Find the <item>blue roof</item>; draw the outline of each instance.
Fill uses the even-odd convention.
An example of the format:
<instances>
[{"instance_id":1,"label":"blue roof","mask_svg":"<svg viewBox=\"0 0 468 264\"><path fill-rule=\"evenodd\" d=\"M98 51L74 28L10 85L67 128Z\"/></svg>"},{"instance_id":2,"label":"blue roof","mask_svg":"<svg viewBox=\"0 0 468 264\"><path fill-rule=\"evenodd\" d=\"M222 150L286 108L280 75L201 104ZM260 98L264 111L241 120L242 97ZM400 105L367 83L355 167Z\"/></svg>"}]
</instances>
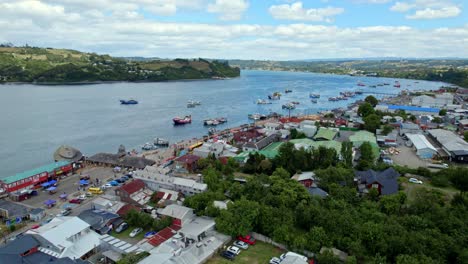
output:
<instances>
[{"instance_id":1,"label":"blue roof","mask_svg":"<svg viewBox=\"0 0 468 264\"><path fill-rule=\"evenodd\" d=\"M32 176L45 172L51 172L63 166L65 166L69 164L69 162L67 161L59 161L54 163L53 163L34 169L19 173L18 174L7 177L0 179L0 181L4 182L5 184L9 184L15 182L19 180L25 179L31 176Z\"/></svg>"},{"instance_id":2,"label":"blue roof","mask_svg":"<svg viewBox=\"0 0 468 264\"><path fill-rule=\"evenodd\" d=\"M419 107L415 106L397 105L388 105L388 109L397 110L413 111L430 112L435 113L439 113L440 109L436 108Z\"/></svg>"}]
</instances>

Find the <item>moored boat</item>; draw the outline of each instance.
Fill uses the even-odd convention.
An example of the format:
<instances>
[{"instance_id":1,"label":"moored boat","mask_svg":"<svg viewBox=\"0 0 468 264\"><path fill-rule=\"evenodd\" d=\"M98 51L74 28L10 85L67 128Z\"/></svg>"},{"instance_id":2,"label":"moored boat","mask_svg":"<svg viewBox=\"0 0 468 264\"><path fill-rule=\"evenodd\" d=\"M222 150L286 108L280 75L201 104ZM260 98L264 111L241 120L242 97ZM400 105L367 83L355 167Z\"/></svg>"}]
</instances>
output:
<instances>
[{"instance_id":1,"label":"moored boat","mask_svg":"<svg viewBox=\"0 0 468 264\"><path fill-rule=\"evenodd\" d=\"M256 104L261 104L259 105L268 104L272 104L272 103L267 101L263 99L257 99Z\"/></svg>"},{"instance_id":2,"label":"moored boat","mask_svg":"<svg viewBox=\"0 0 468 264\"><path fill-rule=\"evenodd\" d=\"M155 138L154 141L154 145L156 146L165 147L169 146L169 141L165 139L161 138Z\"/></svg>"},{"instance_id":3,"label":"moored boat","mask_svg":"<svg viewBox=\"0 0 468 264\"><path fill-rule=\"evenodd\" d=\"M135 99L131 99L129 100L120 100L120 103L123 105L133 105L138 104L138 101L134 100Z\"/></svg>"},{"instance_id":4,"label":"moored boat","mask_svg":"<svg viewBox=\"0 0 468 264\"><path fill-rule=\"evenodd\" d=\"M293 90L287 89L286 88L285 93L291 93L292 91Z\"/></svg>"},{"instance_id":5,"label":"moored boat","mask_svg":"<svg viewBox=\"0 0 468 264\"><path fill-rule=\"evenodd\" d=\"M179 125L188 124L192 122L192 120L191 115L188 115L183 118L177 117L173 118L174 125Z\"/></svg>"},{"instance_id":6,"label":"moored boat","mask_svg":"<svg viewBox=\"0 0 468 264\"><path fill-rule=\"evenodd\" d=\"M317 103L318 101L315 99L311 99L312 104L313 103Z\"/></svg>"},{"instance_id":7,"label":"moored boat","mask_svg":"<svg viewBox=\"0 0 468 264\"><path fill-rule=\"evenodd\" d=\"M394 87L399 88L401 87L401 83L400 85L399 81L395 81Z\"/></svg>"},{"instance_id":8,"label":"moored boat","mask_svg":"<svg viewBox=\"0 0 468 264\"><path fill-rule=\"evenodd\" d=\"M310 92L309 97L313 99L317 99L320 98L320 94L311 93Z\"/></svg>"},{"instance_id":9,"label":"moored boat","mask_svg":"<svg viewBox=\"0 0 468 264\"><path fill-rule=\"evenodd\" d=\"M296 104L295 104L291 102L287 103L282 105L282 109L284 109L291 110L296 108Z\"/></svg>"},{"instance_id":10,"label":"moored boat","mask_svg":"<svg viewBox=\"0 0 468 264\"><path fill-rule=\"evenodd\" d=\"M357 86L366 86L364 83L360 82L359 83L358 81Z\"/></svg>"}]
</instances>

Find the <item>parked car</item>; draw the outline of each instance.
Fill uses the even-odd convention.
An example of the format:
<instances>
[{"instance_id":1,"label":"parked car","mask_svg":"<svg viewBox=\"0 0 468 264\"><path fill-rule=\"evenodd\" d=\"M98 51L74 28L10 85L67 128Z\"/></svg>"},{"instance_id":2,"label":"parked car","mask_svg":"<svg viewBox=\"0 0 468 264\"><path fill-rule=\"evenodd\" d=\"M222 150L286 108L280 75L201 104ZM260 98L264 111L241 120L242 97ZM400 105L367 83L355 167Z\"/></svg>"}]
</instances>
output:
<instances>
[{"instance_id":1,"label":"parked car","mask_svg":"<svg viewBox=\"0 0 468 264\"><path fill-rule=\"evenodd\" d=\"M71 208L67 208L63 210L59 213L63 216L66 216L71 214L72 210Z\"/></svg>"},{"instance_id":2,"label":"parked car","mask_svg":"<svg viewBox=\"0 0 468 264\"><path fill-rule=\"evenodd\" d=\"M119 179L123 182L125 182L130 178L126 177L128 178L124 177L122 177Z\"/></svg>"},{"instance_id":3,"label":"parked car","mask_svg":"<svg viewBox=\"0 0 468 264\"><path fill-rule=\"evenodd\" d=\"M246 244L248 243L242 241L236 240L233 244L233 245L242 249L248 249L249 245L250 244Z\"/></svg>"},{"instance_id":4,"label":"parked car","mask_svg":"<svg viewBox=\"0 0 468 264\"><path fill-rule=\"evenodd\" d=\"M131 178L126 175L122 176L121 178L125 179L125 181L129 180Z\"/></svg>"},{"instance_id":5,"label":"parked car","mask_svg":"<svg viewBox=\"0 0 468 264\"><path fill-rule=\"evenodd\" d=\"M291 256L299 258L306 262L308 262L308 261L307 257L304 256L294 252L288 251L290 252L284 253L280 256L281 261L282 259L283 261L286 257L287 256Z\"/></svg>"},{"instance_id":6,"label":"parked car","mask_svg":"<svg viewBox=\"0 0 468 264\"><path fill-rule=\"evenodd\" d=\"M232 246L228 247L227 251L231 252L237 255L239 255L241 251L240 248L239 248L235 246Z\"/></svg>"},{"instance_id":7,"label":"parked car","mask_svg":"<svg viewBox=\"0 0 468 264\"><path fill-rule=\"evenodd\" d=\"M126 181L121 178L117 178L119 179L114 180L120 184L125 182Z\"/></svg>"},{"instance_id":8,"label":"parked car","mask_svg":"<svg viewBox=\"0 0 468 264\"><path fill-rule=\"evenodd\" d=\"M227 251L222 251L221 254L221 256L227 259L232 261L232 259L233 261L236 255L234 253Z\"/></svg>"},{"instance_id":9,"label":"parked car","mask_svg":"<svg viewBox=\"0 0 468 264\"><path fill-rule=\"evenodd\" d=\"M147 238L149 238L155 235L156 233L156 231L150 231L146 233L145 233L144 237Z\"/></svg>"},{"instance_id":10,"label":"parked car","mask_svg":"<svg viewBox=\"0 0 468 264\"><path fill-rule=\"evenodd\" d=\"M238 236L237 239L246 243L250 245L254 245L256 243L256 239L249 235L245 235L247 236Z\"/></svg>"},{"instance_id":11,"label":"parked car","mask_svg":"<svg viewBox=\"0 0 468 264\"><path fill-rule=\"evenodd\" d=\"M124 175L129 178L133 178L132 173L133 172L129 172L131 173Z\"/></svg>"},{"instance_id":12,"label":"parked car","mask_svg":"<svg viewBox=\"0 0 468 264\"><path fill-rule=\"evenodd\" d=\"M115 230L116 233L120 233L127 229L128 229L129 225L125 222L124 222L118 226Z\"/></svg>"},{"instance_id":13,"label":"parked car","mask_svg":"<svg viewBox=\"0 0 468 264\"><path fill-rule=\"evenodd\" d=\"M274 258L270 259L269 264L279 264L281 261L282 260L276 257L272 257Z\"/></svg>"},{"instance_id":14,"label":"parked car","mask_svg":"<svg viewBox=\"0 0 468 264\"><path fill-rule=\"evenodd\" d=\"M120 185L118 181L114 180L110 181L106 184L110 184L112 186L119 186Z\"/></svg>"},{"instance_id":15,"label":"parked car","mask_svg":"<svg viewBox=\"0 0 468 264\"><path fill-rule=\"evenodd\" d=\"M76 204L81 204L82 200L83 199L75 198L70 200L69 199L69 203Z\"/></svg>"},{"instance_id":16,"label":"parked car","mask_svg":"<svg viewBox=\"0 0 468 264\"><path fill-rule=\"evenodd\" d=\"M143 229L141 228L135 228L129 235L130 237L134 237L143 231Z\"/></svg>"},{"instance_id":17,"label":"parked car","mask_svg":"<svg viewBox=\"0 0 468 264\"><path fill-rule=\"evenodd\" d=\"M409 182L419 184L423 184L423 182L422 181L415 178L411 178L410 177Z\"/></svg>"}]
</instances>

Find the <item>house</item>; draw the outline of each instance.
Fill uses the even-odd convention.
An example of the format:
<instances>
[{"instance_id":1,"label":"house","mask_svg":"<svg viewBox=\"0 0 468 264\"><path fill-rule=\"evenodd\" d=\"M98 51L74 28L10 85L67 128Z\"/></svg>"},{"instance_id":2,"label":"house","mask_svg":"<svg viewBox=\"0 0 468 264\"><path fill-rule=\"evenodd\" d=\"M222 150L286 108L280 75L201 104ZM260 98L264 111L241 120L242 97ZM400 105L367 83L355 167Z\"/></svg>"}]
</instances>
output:
<instances>
[{"instance_id":1,"label":"house","mask_svg":"<svg viewBox=\"0 0 468 264\"><path fill-rule=\"evenodd\" d=\"M377 105L374 110L379 110L383 112L389 112L393 113L403 109L406 113L416 115L423 115L425 114L438 115L440 110L439 108L421 107L416 106L398 105Z\"/></svg>"},{"instance_id":2,"label":"house","mask_svg":"<svg viewBox=\"0 0 468 264\"><path fill-rule=\"evenodd\" d=\"M233 140L236 144L236 146L241 146L245 143L247 142L256 141L261 139L262 135L257 129L252 128L252 129L240 131L233 134Z\"/></svg>"},{"instance_id":3,"label":"house","mask_svg":"<svg viewBox=\"0 0 468 264\"><path fill-rule=\"evenodd\" d=\"M277 123L269 122L270 123L265 123L264 126L265 130L270 131L275 131L279 130L282 126L282 124L281 123Z\"/></svg>"},{"instance_id":4,"label":"house","mask_svg":"<svg viewBox=\"0 0 468 264\"><path fill-rule=\"evenodd\" d=\"M17 203L16 203L2 199L0 199L0 218L3 218L4 220L8 219L12 219L13 220L18 218L22 219L23 218L27 218L29 215L28 208L21 204Z\"/></svg>"},{"instance_id":5,"label":"house","mask_svg":"<svg viewBox=\"0 0 468 264\"><path fill-rule=\"evenodd\" d=\"M313 148L318 149L316 148L322 147L335 149L335 150L338 154L339 155L341 151L342 143L334 140L328 141L315 141L305 138L307 139L298 139L290 140L291 143L293 143L296 149L305 148L303 149L309 150Z\"/></svg>"},{"instance_id":6,"label":"house","mask_svg":"<svg viewBox=\"0 0 468 264\"><path fill-rule=\"evenodd\" d=\"M459 122L458 128L460 133L463 134L464 134L465 131L468 131L468 119L461 119L463 120L459 120L458 124Z\"/></svg>"},{"instance_id":7,"label":"house","mask_svg":"<svg viewBox=\"0 0 468 264\"><path fill-rule=\"evenodd\" d=\"M0 247L0 264L13 264L17 263L28 264L55 264L53 263L62 264L84 264L89 262L79 259L73 260L69 257L61 258L59 259L43 252L39 251L41 245L37 239L35 239L33 235L28 234L21 236L2 247Z\"/></svg>"},{"instance_id":8,"label":"house","mask_svg":"<svg viewBox=\"0 0 468 264\"><path fill-rule=\"evenodd\" d=\"M302 173L297 173L291 177L291 179L296 180L307 188L312 186L315 180L315 173L313 172L300 172Z\"/></svg>"},{"instance_id":9,"label":"house","mask_svg":"<svg viewBox=\"0 0 468 264\"><path fill-rule=\"evenodd\" d=\"M84 259L93 254L100 243L99 235L92 230L89 224L77 217L56 217L50 221L50 222L35 229L30 229L25 233L31 235L40 242L37 250L53 257L57 258Z\"/></svg>"},{"instance_id":10,"label":"house","mask_svg":"<svg viewBox=\"0 0 468 264\"><path fill-rule=\"evenodd\" d=\"M119 215L103 210L88 209L82 211L78 216L81 220L87 223L90 227L93 230L100 234L107 234L121 222L121 219Z\"/></svg>"},{"instance_id":11,"label":"house","mask_svg":"<svg viewBox=\"0 0 468 264\"><path fill-rule=\"evenodd\" d=\"M347 126L348 124L348 120L344 118L340 117L338 118L336 118L334 122L335 126L336 127Z\"/></svg>"},{"instance_id":12,"label":"house","mask_svg":"<svg viewBox=\"0 0 468 264\"><path fill-rule=\"evenodd\" d=\"M157 192L153 200L153 202L157 202L158 205L165 206L176 203L179 197L179 193L175 191L162 188L160 188Z\"/></svg>"},{"instance_id":13,"label":"house","mask_svg":"<svg viewBox=\"0 0 468 264\"><path fill-rule=\"evenodd\" d=\"M359 193L368 194L369 190L374 188L377 189L380 195L389 195L398 192L398 184L397 180L400 175L395 169L391 167L383 171L376 171L372 170L362 171L356 171L354 180L357 185Z\"/></svg>"},{"instance_id":14,"label":"house","mask_svg":"<svg viewBox=\"0 0 468 264\"><path fill-rule=\"evenodd\" d=\"M415 134L419 134L423 133L423 132L419 126L418 124L412 123L402 123L400 124L399 135L402 136L403 136L407 134L408 133Z\"/></svg>"},{"instance_id":15,"label":"house","mask_svg":"<svg viewBox=\"0 0 468 264\"><path fill-rule=\"evenodd\" d=\"M148 166L154 165L156 162L152 160L147 159L143 157L131 156L126 153L124 147L120 146L117 154L105 153L98 153L86 159L87 164L93 164L116 167L115 166L124 168L135 169L142 169Z\"/></svg>"},{"instance_id":16,"label":"house","mask_svg":"<svg viewBox=\"0 0 468 264\"><path fill-rule=\"evenodd\" d=\"M195 155L189 154L185 154L187 155L184 155L175 159L174 161L175 167L176 170L181 171L190 172L194 172L197 168L197 163L200 158L200 157Z\"/></svg>"},{"instance_id":17,"label":"house","mask_svg":"<svg viewBox=\"0 0 468 264\"><path fill-rule=\"evenodd\" d=\"M308 188L307 189L308 193L312 196L316 196L322 198L326 198L328 195L328 193L322 189L316 186L312 186Z\"/></svg>"},{"instance_id":18,"label":"house","mask_svg":"<svg viewBox=\"0 0 468 264\"><path fill-rule=\"evenodd\" d=\"M194 155L202 158L206 158L209 156L213 155L217 158L221 156L221 155L224 150L224 144L221 142L215 142L209 143L211 142L205 142L201 147L194 149L193 154Z\"/></svg>"},{"instance_id":19,"label":"house","mask_svg":"<svg viewBox=\"0 0 468 264\"><path fill-rule=\"evenodd\" d=\"M281 260L281 264L308 264L308 263L303 257L291 255L286 255L284 259Z\"/></svg>"},{"instance_id":20,"label":"house","mask_svg":"<svg viewBox=\"0 0 468 264\"><path fill-rule=\"evenodd\" d=\"M280 140L281 134L279 133L275 133L263 138L258 141L253 141L245 143L242 147L243 151L257 151L261 150L267 146L274 142L278 142Z\"/></svg>"},{"instance_id":21,"label":"house","mask_svg":"<svg viewBox=\"0 0 468 264\"><path fill-rule=\"evenodd\" d=\"M427 139L424 135L420 134L406 134L406 135L413 145L416 150L416 154L422 159L431 159L435 156L437 155L437 150Z\"/></svg>"},{"instance_id":22,"label":"house","mask_svg":"<svg viewBox=\"0 0 468 264\"><path fill-rule=\"evenodd\" d=\"M323 127L320 127L317 133L314 137L314 140L319 141L328 141L335 140L333 139L337 136L338 132L336 129L327 128Z\"/></svg>"},{"instance_id":23,"label":"house","mask_svg":"<svg viewBox=\"0 0 468 264\"><path fill-rule=\"evenodd\" d=\"M320 254L322 254L326 252L327 251L329 251L335 256L342 262L345 263L348 257L348 255L347 253L335 248L331 248L323 247L320 250Z\"/></svg>"},{"instance_id":24,"label":"house","mask_svg":"<svg viewBox=\"0 0 468 264\"><path fill-rule=\"evenodd\" d=\"M193 209L183 206L175 204L173 204L161 209L158 209L157 213L160 215L164 216L168 216L172 218L177 219L179 220L181 224L180 225L182 226L193 219L195 216L193 212Z\"/></svg>"},{"instance_id":25,"label":"house","mask_svg":"<svg viewBox=\"0 0 468 264\"><path fill-rule=\"evenodd\" d=\"M140 212L141 210L141 208L131 204L127 204L123 206L115 213L118 215L123 218L131 211L133 210L137 212Z\"/></svg>"},{"instance_id":26,"label":"house","mask_svg":"<svg viewBox=\"0 0 468 264\"><path fill-rule=\"evenodd\" d=\"M144 251L139 245L134 245L121 240L120 239L107 234L100 236L101 251L106 260L104 263L117 263L122 257L124 255L132 253L138 254Z\"/></svg>"},{"instance_id":27,"label":"house","mask_svg":"<svg viewBox=\"0 0 468 264\"><path fill-rule=\"evenodd\" d=\"M453 132L447 130L439 129L434 129L432 130L428 130L429 137L441 146L443 150L448 156L450 161L461 163L468 163L468 143L463 140L463 139Z\"/></svg>"},{"instance_id":28,"label":"house","mask_svg":"<svg viewBox=\"0 0 468 264\"><path fill-rule=\"evenodd\" d=\"M32 221L39 222L44 218L46 214L45 215L45 210L42 208L36 208L32 210L31 210L29 214L29 216Z\"/></svg>"},{"instance_id":29,"label":"house","mask_svg":"<svg viewBox=\"0 0 468 264\"><path fill-rule=\"evenodd\" d=\"M148 190L145 191L146 186L144 182L140 179L134 179L134 180L121 186L115 190L115 194L119 197L121 201L132 204L137 205L142 205L148 202L150 198L152 193Z\"/></svg>"},{"instance_id":30,"label":"house","mask_svg":"<svg viewBox=\"0 0 468 264\"><path fill-rule=\"evenodd\" d=\"M393 130L389 133L387 135L383 135L381 129L377 129L376 131L377 137L376 137L378 145L381 146L397 146L397 138L398 134L397 130Z\"/></svg>"}]
</instances>

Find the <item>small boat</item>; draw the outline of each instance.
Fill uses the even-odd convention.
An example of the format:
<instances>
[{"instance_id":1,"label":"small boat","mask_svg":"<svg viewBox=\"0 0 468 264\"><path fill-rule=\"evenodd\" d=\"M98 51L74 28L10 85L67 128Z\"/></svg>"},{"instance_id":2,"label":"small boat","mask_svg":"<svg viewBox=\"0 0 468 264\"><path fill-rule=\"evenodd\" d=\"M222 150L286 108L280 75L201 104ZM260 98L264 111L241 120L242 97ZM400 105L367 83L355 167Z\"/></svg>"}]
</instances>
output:
<instances>
[{"instance_id":1,"label":"small boat","mask_svg":"<svg viewBox=\"0 0 468 264\"><path fill-rule=\"evenodd\" d=\"M313 99L317 99L320 98L320 94L317 94L311 93L310 92L309 97Z\"/></svg>"},{"instance_id":2,"label":"small boat","mask_svg":"<svg viewBox=\"0 0 468 264\"><path fill-rule=\"evenodd\" d=\"M256 104L262 105L267 104L272 104L272 103L267 101L263 99L257 99Z\"/></svg>"},{"instance_id":3,"label":"small boat","mask_svg":"<svg viewBox=\"0 0 468 264\"><path fill-rule=\"evenodd\" d=\"M202 104L200 103L202 102L198 101L189 100L187 103L187 107L190 108L195 108L193 107L198 106Z\"/></svg>"},{"instance_id":4,"label":"small boat","mask_svg":"<svg viewBox=\"0 0 468 264\"><path fill-rule=\"evenodd\" d=\"M291 103L295 105L299 105L301 103L297 101L292 101Z\"/></svg>"},{"instance_id":5,"label":"small boat","mask_svg":"<svg viewBox=\"0 0 468 264\"><path fill-rule=\"evenodd\" d=\"M394 87L399 88L401 87L401 84L397 81L395 81Z\"/></svg>"},{"instance_id":6,"label":"small boat","mask_svg":"<svg viewBox=\"0 0 468 264\"><path fill-rule=\"evenodd\" d=\"M329 96L328 101L338 101L339 100L338 97L330 97Z\"/></svg>"},{"instance_id":7,"label":"small boat","mask_svg":"<svg viewBox=\"0 0 468 264\"><path fill-rule=\"evenodd\" d=\"M291 93L292 91L293 90L287 89L286 88L285 93Z\"/></svg>"},{"instance_id":8,"label":"small boat","mask_svg":"<svg viewBox=\"0 0 468 264\"><path fill-rule=\"evenodd\" d=\"M227 118L223 117L219 117L221 118L207 119L204 120L204 125L207 126L214 126L225 123L227 122Z\"/></svg>"},{"instance_id":9,"label":"small boat","mask_svg":"<svg viewBox=\"0 0 468 264\"><path fill-rule=\"evenodd\" d=\"M386 86L390 85L390 83L383 83L384 86Z\"/></svg>"},{"instance_id":10,"label":"small boat","mask_svg":"<svg viewBox=\"0 0 468 264\"><path fill-rule=\"evenodd\" d=\"M120 100L120 103L123 105L133 105L138 104L138 101L134 100L135 99L131 99L129 100Z\"/></svg>"},{"instance_id":11,"label":"small boat","mask_svg":"<svg viewBox=\"0 0 468 264\"><path fill-rule=\"evenodd\" d=\"M212 127L208 129L208 133L209 135L213 135L218 131L214 128Z\"/></svg>"},{"instance_id":12,"label":"small boat","mask_svg":"<svg viewBox=\"0 0 468 264\"><path fill-rule=\"evenodd\" d=\"M195 106L195 104L187 103L187 108L194 108Z\"/></svg>"},{"instance_id":13,"label":"small boat","mask_svg":"<svg viewBox=\"0 0 468 264\"><path fill-rule=\"evenodd\" d=\"M362 95L363 94L363 90L358 90L354 92L356 93L354 94L358 95Z\"/></svg>"},{"instance_id":14,"label":"small boat","mask_svg":"<svg viewBox=\"0 0 468 264\"><path fill-rule=\"evenodd\" d=\"M268 99L271 100L280 100L281 98L281 93L277 92L275 92L271 95L268 95Z\"/></svg>"},{"instance_id":15,"label":"small boat","mask_svg":"<svg viewBox=\"0 0 468 264\"><path fill-rule=\"evenodd\" d=\"M142 148L142 150L148 151L157 149L157 147L155 145L148 142L147 144L146 142Z\"/></svg>"},{"instance_id":16,"label":"small boat","mask_svg":"<svg viewBox=\"0 0 468 264\"><path fill-rule=\"evenodd\" d=\"M372 88L376 88L378 86L374 85L371 85L368 87Z\"/></svg>"},{"instance_id":17,"label":"small boat","mask_svg":"<svg viewBox=\"0 0 468 264\"><path fill-rule=\"evenodd\" d=\"M191 115L188 115L183 118L177 117L173 118L174 125L182 125L191 123L192 121Z\"/></svg>"},{"instance_id":18,"label":"small boat","mask_svg":"<svg viewBox=\"0 0 468 264\"><path fill-rule=\"evenodd\" d=\"M384 86L384 84L379 84L376 86Z\"/></svg>"},{"instance_id":19,"label":"small boat","mask_svg":"<svg viewBox=\"0 0 468 264\"><path fill-rule=\"evenodd\" d=\"M282 109L284 109L291 110L296 108L296 105L292 103L287 103L282 105Z\"/></svg>"},{"instance_id":20,"label":"small boat","mask_svg":"<svg viewBox=\"0 0 468 264\"><path fill-rule=\"evenodd\" d=\"M357 86L366 86L364 83L360 82L359 83L358 81Z\"/></svg>"},{"instance_id":21,"label":"small boat","mask_svg":"<svg viewBox=\"0 0 468 264\"><path fill-rule=\"evenodd\" d=\"M169 141L161 138L155 138L154 141L154 145L157 146L161 147L165 147L169 146Z\"/></svg>"},{"instance_id":22,"label":"small boat","mask_svg":"<svg viewBox=\"0 0 468 264\"><path fill-rule=\"evenodd\" d=\"M261 115L258 113L254 113L256 114L249 114L248 117L249 119L258 120L260 119Z\"/></svg>"},{"instance_id":23,"label":"small boat","mask_svg":"<svg viewBox=\"0 0 468 264\"><path fill-rule=\"evenodd\" d=\"M312 104L313 103L317 103L318 101L315 99L311 99Z\"/></svg>"}]
</instances>

